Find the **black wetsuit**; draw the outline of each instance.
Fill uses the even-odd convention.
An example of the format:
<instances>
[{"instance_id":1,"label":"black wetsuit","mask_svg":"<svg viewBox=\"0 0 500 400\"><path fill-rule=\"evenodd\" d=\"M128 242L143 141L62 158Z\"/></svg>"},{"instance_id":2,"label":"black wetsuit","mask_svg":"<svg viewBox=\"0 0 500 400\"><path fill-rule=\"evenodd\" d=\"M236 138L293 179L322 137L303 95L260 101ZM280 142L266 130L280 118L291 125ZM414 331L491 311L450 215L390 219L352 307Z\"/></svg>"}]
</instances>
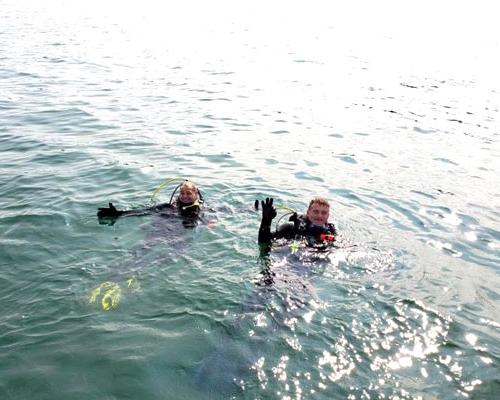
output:
<instances>
[{"instance_id":1,"label":"black wetsuit","mask_svg":"<svg viewBox=\"0 0 500 400\"><path fill-rule=\"evenodd\" d=\"M182 217L184 226L188 228L193 227L201 220L200 214L201 210L202 202L198 202L187 204L177 200L175 204L169 203L164 203L152 206L152 207L129 210L119 210L114 207L112 203L109 203L109 207L99 208L97 215L101 224L114 224L117 218L123 216L141 216L155 214L165 217L171 216L173 211L178 210L178 214Z\"/></svg>"},{"instance_id":2,"label":"black wetsuit","mask_svg":"<svg viewBox=\"0 0 500 400\"><path fill-rule=\"evenodd\" d=\"M294 222L282 223L275 232L271 232L271 220L263 217L259 231L258 239L261 249L261 256L263 256L263 268L260 279L256 283L260 286L275 286L278 281L283 281L284 286L295 286L299 291L306 287L303 278L288 271L288 269L280 273L276 272L270 257L269 258L272 242L276 240L283 239L290 241L301 240L307 247L317 251L322 251L326 250L334 243L336 232L335 226L330 223L323 226L314 225L303 215L297 216L295 213L290 220Z\"/></svg>"},{"instance_id":3,"label":"black wetsuit","mask_svg":"<svg viewBox=\"0 0 500 400\"><path fill-rule=\"evenodd\" d=\"M292 217L293 221L283 224L281 224L275 232L271 232L271 226L263 221L262 221L259 231L258 240L259 244L270 245L273 240L284 238L289 240L304 238L307 244L312 247L323 246L329 242L333 242L336 234L336 230L334 225L330 223L324 226L313 225L304 215L296 217Z\"/></svg>"}]
</instances>

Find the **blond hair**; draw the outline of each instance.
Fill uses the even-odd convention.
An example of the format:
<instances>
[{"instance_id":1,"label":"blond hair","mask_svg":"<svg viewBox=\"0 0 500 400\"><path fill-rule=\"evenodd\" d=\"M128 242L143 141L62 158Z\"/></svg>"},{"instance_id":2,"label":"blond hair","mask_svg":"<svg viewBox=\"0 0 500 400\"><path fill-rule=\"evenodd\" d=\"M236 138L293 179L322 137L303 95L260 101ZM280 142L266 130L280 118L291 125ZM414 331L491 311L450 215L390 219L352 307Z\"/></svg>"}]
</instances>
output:
<instances>
[{"instance_id":1,"label":"blond hair","mask_svg":"<svg viewBox=\"0 0 500 400\"><path fill-rule=\"evenodd\" d=\"M314 204L330 207L330 205L327 199L322 197L314 197L310 202L308 207L308 211Z\"/></svg>"}]
</instances>

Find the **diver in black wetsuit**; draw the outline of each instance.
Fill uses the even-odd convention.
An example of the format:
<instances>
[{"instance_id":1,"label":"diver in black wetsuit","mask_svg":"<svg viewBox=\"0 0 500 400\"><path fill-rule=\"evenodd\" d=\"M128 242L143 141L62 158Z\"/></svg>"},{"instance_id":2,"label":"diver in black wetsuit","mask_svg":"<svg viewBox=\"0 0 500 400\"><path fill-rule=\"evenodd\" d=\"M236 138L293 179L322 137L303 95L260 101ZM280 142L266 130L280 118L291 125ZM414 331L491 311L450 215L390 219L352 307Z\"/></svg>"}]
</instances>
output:
<instances>
[{"instance_id":1,"label":"diver in black wetsuit","mask_svg":"<svg viewBox=\"0 0 500 400\"><path fill-rule=\"evenodd\" d=\"M178 235L178 225L170 223L170 219L180 221L185 228L194 228L200 221L205 222L200 215L203 204L203 199L201 193L193 182L185 180L174 189L169 202L146 208L129 210L119 210L111 203L106 207L99 208L97 214L100 224L113 225L120 216L140 216L153 214L161 218L155 219L151 225L151 231L142 246L134 251L134 256L118 269L114 276L96 287L89 293L88 300L90 304L100 304L103 310L112 310L118 306L125 291L137 292L140 288L139 272L145 264L144 260L148 253L146 250L157 244L166 243L170 244L170 249L176 254L184 248L186 243L182 235ZM166 261L172 258L171 251L164 251L161 259ZM179 194L174 202L174 197L178 190Z\"/></svg>"},{"instance_id":2,"label":"diver in black wetsuit","mask_svg":"<svg viewBox=\"0 0 500 400\"><path fill-rule=\"evenodd\" d=\"M97 216L100 223L107 224L113 224L119 216L139 216L153 214L165 215L174 210L178 210L179 214L183 217L183 223L185 227L193 227L199 218L201 207L204 202L201 193L197 187L193 182L187 180L176 187L169 202L160 204L147 208L128 210L118 210L111 202L108 207L98 208ZM174 203L173 198L178 189L179 195Z\"/></svg>"},{"instance_id":3,"label":"diver in black wetsuit","mask_svg":"<svg viewBox=\"0 0 500 400\"><path fill-rule=\"evenodd\" d=\"M303 279L298 276L293 277L288 270L277 273L269 256L272 243L280 239L286 239L292 249L293 246L300 246L297 242L299 239L306 247L316 251L325 251L335 242L336 230L333 224L328 222L330 205L327 200L323 198L317 197L311 200L305 215L298 215L294 212L287 223L279 225L275 232L271 232L271 228L272 220L276 217L277 213L273 203L273 198L266 198L265 201L261 201L262 209L262 218L258 236L258 241L261 248L261 256L263 256L263 269L261 273L262 276L257 284L260 286L274 286L279 280L286 285L296 285L299 289L306 288ZM254 208L258 208L259 203L256 200Z\"/></svg>"},{"instance_id":4,"label":"diver in black wetsuit","mask_svg":"<svg viewBox=\"0 0 500 400\"><path fill-rule=\"evenodd\" d=\"M273 203L273 198L268 198L264 201L261 201L262 209L262 218L258 236L258 242L268 250L273 240L282 238L289 239L295 239L304 238L308 247L324 247L335 240L336 230L333 224L328 222L330 205L327 200L323 198L315 197L310 202L306 214L298 216L295 212L289 219L290 222L280 225L275 232L271 232L271 224L277 213ZM258 200L255 205L258 209Z\"/></svg>"}]
</instances>

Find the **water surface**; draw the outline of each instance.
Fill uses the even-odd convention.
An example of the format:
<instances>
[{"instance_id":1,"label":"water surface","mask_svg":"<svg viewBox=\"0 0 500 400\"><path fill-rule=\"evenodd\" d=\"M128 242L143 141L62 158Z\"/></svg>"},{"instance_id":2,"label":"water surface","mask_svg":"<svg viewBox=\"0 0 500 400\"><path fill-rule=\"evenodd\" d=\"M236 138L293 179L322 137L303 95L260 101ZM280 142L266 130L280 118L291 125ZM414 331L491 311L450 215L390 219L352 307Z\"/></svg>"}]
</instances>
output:
<instances>
[{"instance_id":1,"label":"water surface","mask_svg":"<svg viewBox=\"0 0 500 400\"><path fill-rule=\"evenodd\" d=\"M189 2L182 6L152 2L54 2L2 1L0 23L0 297L0 394L2 399L124 399L263 398L296 399L419 399L494 398L500 388L499 309L500 196L498 191L499 133L498 31L488 3L471 7L456 3L400 5L392 2L353 5L280 3L274 5ZM264 266L256 244L259 215L251 209L254 199L273 195L278 203L303 211L310 197L317 194L332 200L332 219L341 233L337 249L314 255L306 249L276 248L270 259L277 277L272 285L260 285ZM98 225L95 209L112 201L120 208L147 206L152 191L167 177L189 177L199 184L212 211L206 216L213 223L185 230L178 221L156 217L124 218L113 225ZM105 281L119 285L122 297L117 307L105 312L98 303L89 304L89 294ZM164 190L160 200L169 200L170 190Z\"/></svg>"}]
</instances>

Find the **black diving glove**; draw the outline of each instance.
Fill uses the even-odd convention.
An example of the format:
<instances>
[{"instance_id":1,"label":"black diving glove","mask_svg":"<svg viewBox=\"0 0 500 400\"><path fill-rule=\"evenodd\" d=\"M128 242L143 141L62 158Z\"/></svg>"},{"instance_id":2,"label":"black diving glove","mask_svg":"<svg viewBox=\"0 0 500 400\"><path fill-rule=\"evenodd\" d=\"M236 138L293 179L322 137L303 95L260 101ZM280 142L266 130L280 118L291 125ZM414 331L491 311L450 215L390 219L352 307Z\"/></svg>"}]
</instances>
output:
<instances>
[{"instance_id":1,"label":"black diving glove","mask_svg":"<svg viewBox=\"0 0 500 400\"><path fill-rule=\"evenodd\" d=\"M124 211L118 210L114 206L110 201L109 206L110 207L106 207L98 208L97 218L116 218L124 214Z\"/></svg>"},{"instance_id":2,"label":"black diving glove","mask_svg":"<svg viewBox=\"0 0 500 400\"><path fill-rule=\"evenodd\" d=\"M290 216L289 221L292 222L293 222L295 229L297 229L300 223L297 212L295 212Z\"/></svg>"},{"instance_id":3,"label":"black diving glove","mask_svg":"<svg viewBox=\"0 0 500 400\"><path fill-rule=\"evenodd\" d=\"M266 198L266 200L265 201L261 201L262 211L262 220L261 225L266 226L270 226L272 222L272 220L276 217L277 213L276 210L273 205L273 198Z\"/></svg>"}]
</instances>

